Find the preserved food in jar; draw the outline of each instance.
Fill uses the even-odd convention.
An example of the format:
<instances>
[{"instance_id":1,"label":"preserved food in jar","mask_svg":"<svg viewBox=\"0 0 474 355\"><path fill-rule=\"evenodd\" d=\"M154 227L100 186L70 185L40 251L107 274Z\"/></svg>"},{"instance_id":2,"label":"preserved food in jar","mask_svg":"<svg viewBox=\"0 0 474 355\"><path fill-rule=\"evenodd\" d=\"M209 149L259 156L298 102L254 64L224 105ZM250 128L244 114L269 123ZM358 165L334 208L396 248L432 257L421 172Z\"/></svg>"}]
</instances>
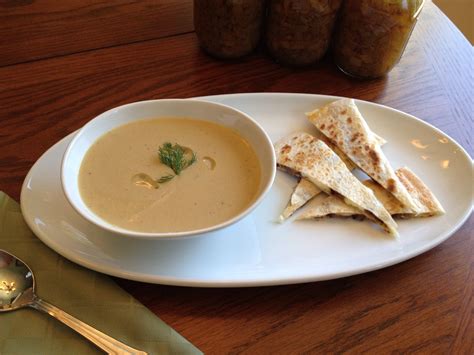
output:
<instances>
[{"instance_id":1,"label":"preserved food in jar","mask_svg":"<svg viewBox=\"0 0 474 355\"><path fill-rule=\"evenodd\" d=\"M201 46L207 53L220 58L236 58L250 53L257 45L259 41L261 33L264 11L265 0L194 0L194 20L195 30Z\"/></svg>"},{"instance_id":2,"label":"preserved food in jar","mask_svg":"<svg viewBox=\"0 0 474 355\"><path fill-rule=\"evenodd\" d=\"M334 42L334 59L339 68L347 74L363 78L373 78L381 76L389 72L398 62L404 50L423 4L424 0L346 0L340 11L340 20L337 27Z\"/></svg>"},{"instance_id":3,"label":"preserved food in jar","mask_svg":"<svg viewBox=\"0 0 474 355\"><path fill-rule=\"evenodd\" d=\"M299 66L306 65L313 63L320 59L327 51L330 41L337 13L342 0L272 0L269 4L269 9L266 27L266 43L270 52L276 60L286 64Z\"/></svg>"}]
</instances>

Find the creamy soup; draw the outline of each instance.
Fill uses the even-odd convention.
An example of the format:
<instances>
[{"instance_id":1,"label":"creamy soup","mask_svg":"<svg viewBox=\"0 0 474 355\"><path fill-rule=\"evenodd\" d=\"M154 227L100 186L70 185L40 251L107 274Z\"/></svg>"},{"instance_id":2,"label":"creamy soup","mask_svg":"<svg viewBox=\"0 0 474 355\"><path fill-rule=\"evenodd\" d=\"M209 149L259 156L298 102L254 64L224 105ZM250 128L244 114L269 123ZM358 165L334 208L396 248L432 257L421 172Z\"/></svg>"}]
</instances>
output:
<instances>
[{"instance_id":1,"label":"creamy soup","mask_svg":"<svg viewBox=\"0 0 474 355\"><path fill-rule=\"evenodd\" d=\"M180 232L209 227L224 221L240 213L254 201L260 184L260 167L258 159L251 146L236 132L226 127L210 122L184 118L161 118L157 119L142 120L121 126L100 137L90 148L81 164L79 180L80 193L87 206L95 213L111 224L131 230L143 232ZM160 151L166 143L177 144L183 148L185 160L191 164L177 174L173 169L163 163Z\"/></svg>"}]
</instances>

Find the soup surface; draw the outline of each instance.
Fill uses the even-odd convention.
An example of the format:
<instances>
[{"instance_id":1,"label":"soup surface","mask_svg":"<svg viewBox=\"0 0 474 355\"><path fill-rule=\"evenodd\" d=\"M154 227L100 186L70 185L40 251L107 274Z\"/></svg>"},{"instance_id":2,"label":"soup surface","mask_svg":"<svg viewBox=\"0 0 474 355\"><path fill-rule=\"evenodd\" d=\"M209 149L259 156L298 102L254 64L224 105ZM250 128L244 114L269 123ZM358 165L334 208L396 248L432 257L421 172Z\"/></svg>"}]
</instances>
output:
<instances>
[{"instance_id":1,"label":"soup surface","mask_svg":"<svg viewBox=\"0 0 474 355\"><path fill-rule=\"evenodd\" d=\"M258 159L253 149L239 134L228 128L211 122L184 118L160 118L133 122L119 127L100 137L87 152L80 169L79 182L80 193L87 206L95 213L111 224L131 230L143 232L180 232L209 227L222 222L238 214L251 204L255 198L260 184L260 167ZM159 151L167 143L178 144L184 148L186 159L191 160L193 151L196 158L194 162L182 170L178 176L169 166L162 163ZM163 182L159 183L161 177Z\"/></svg>"}]
</instances>

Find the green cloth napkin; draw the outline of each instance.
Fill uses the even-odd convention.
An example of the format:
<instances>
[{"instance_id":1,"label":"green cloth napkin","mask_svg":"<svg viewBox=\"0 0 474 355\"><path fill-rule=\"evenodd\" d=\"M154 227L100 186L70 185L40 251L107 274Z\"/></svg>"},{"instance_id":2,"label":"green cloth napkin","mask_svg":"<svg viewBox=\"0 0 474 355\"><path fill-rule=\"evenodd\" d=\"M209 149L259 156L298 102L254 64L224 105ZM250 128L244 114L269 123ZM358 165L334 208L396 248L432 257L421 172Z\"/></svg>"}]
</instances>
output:
<instances>
[{"instance_id":1,"label":"green cloth napkin","mask_svg":"<svg viewBox=\"0 0 474 355\"><path fill-rule=\"evenodd\" d=\"M153 354L203 354L190 343L117 285L107 276L87 269L68 261L46 246L33 234L24 221L18 203L0 191L0 247L24 260L34 271L38 296L103 332L135 348ZM19 354L102 354L102 351L98 349L87 340L48 315L33 309L22 309L12 312L0 313L0 355Z\"/></svg>"}]
</instances>

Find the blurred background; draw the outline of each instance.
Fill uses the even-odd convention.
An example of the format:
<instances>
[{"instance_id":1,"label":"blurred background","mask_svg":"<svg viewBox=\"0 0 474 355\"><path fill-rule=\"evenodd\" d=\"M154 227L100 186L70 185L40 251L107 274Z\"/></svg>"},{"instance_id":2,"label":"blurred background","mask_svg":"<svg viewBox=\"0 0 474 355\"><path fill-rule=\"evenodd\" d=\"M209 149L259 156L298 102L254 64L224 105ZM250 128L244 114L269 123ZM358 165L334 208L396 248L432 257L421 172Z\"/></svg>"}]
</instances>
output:
<instances>
[{"instance_id":1,"label":"blurred background","mask_svg":"<svg viewBox=\"0 0 474 355\"><path fill-rule=\"evenodd\" d=\"M432 0L455 24L470 42L472 46L474 43L474 0Z\"/></svg>"}]
</instances>

